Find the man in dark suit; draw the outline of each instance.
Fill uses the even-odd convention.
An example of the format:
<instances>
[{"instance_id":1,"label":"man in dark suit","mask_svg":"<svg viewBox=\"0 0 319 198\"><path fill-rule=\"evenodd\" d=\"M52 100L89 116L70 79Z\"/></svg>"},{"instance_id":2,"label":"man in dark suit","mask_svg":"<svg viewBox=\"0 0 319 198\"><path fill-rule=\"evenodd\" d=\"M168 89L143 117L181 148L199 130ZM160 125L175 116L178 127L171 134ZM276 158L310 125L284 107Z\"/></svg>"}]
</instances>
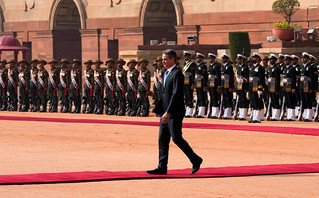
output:
<instances>
[{"instance_id":1,"label":"man in dark suit","mask_svg":"<svg viewBox=\"0 0 319 198\"><path fill-rule=\"evenodd\" d=\"M184 117L185 111L183 90L184 82L184 77L181 70L176 67L176 62L177 56L175 51L171 50L165 50L162 56L164 65L167 70L164 75L163 90L163 94L161 100L157 104L154 112L162 115L160 120L159 143L159 164L157 168L153 170L148 170L147 173L152 174L167 174L168 155L170 139L171 137L174 142L185 154L189 159L193 165L192 172L191 170L190 174L194 174L198 171L203 160L196 154L194 152L187 142L183 139L182 134L182 122Z\"/></svg>"}]
</instances>

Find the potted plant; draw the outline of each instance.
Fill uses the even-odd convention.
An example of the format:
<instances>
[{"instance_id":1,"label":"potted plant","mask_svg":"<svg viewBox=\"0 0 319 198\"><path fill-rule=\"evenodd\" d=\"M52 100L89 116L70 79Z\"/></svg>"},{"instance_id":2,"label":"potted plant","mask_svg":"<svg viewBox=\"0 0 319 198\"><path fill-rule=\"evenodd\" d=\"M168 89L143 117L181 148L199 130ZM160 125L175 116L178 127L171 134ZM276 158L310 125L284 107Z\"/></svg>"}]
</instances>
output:
<instances>
[{"instance_id":1,"label":"potted plant","mask_svg":"<svg viewBox=\"0 0 319 198\"><path fill-rule=\"evenodd\" d=\"M292 16L300 9L300 4L298 0L277 0L272 4L272 9L273 13L279 14L284 17L286 21L284 22L275 22L274 25L274 32L277 38L281 40L290 41L294 39L294 26L290 26Z\"/></svg>"},{"instance_id":2,"label":"potted plant","mask_svg":"<svg viewBox=\"0 0 319 198\"><path fill-rule=\"evenodd\" d=\"M274 22L274 32L277 38L283 41L290 41L294 39L294 26L289 25L288 22Z\"/></svg>"}]
</instances>

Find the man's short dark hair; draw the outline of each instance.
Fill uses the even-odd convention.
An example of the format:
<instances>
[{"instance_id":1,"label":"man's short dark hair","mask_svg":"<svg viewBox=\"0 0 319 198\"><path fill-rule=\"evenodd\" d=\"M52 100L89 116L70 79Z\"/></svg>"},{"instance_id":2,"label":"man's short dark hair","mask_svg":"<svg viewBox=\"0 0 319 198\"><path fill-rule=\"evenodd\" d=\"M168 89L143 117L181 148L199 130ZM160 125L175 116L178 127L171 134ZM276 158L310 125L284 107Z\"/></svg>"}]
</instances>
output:
<instances>
[{"instance_id":1,"label":"man's short dark hair","mask_svg":"<svg viewBox=\"0 0 319 198\"><path fill-rule=\"evenodd\" d=\"M177 57L177 55L175 51L171 49L166 49L168 50L163 51L163 55L164 54L168 55L171 60L173 57L176 63Z\"/></svg>"}]
</instances>

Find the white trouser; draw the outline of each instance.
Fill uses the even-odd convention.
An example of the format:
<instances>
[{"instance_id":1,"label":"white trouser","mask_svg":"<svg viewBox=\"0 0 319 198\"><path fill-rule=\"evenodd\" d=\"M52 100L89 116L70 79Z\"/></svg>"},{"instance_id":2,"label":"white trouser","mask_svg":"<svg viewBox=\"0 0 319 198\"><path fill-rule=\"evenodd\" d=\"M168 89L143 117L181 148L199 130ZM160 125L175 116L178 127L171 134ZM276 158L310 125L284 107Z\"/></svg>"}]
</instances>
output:
<instances>
[{"instance_id":1,"label":"white trouser","mask_svg":"<svg viewBox=\"0 0 319 198\"><path fill-rule=\"evenodd\" d=\"M248 109L246 108L239 108L239 118L242 119L246 119L247 115L247 113Z\"/></svg>"}]
</instances>

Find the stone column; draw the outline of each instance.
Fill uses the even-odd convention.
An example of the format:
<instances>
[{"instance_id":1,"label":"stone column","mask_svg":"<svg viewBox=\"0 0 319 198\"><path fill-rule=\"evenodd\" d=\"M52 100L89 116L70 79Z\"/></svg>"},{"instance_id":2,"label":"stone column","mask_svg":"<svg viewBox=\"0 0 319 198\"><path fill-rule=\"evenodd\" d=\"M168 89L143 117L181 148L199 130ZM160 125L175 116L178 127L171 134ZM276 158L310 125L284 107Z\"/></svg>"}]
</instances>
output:
<instances>
[{"instance_id":1,"label":"stone column","mask_svg":"<svg viewBox=\"0 0 319 198\"><path fill-rule=\"evenodd\" d=\"M84 30L80 30L82 43L82 62L89 60L89 59L94 61L94 60L99 58L100 49L99 44L99 32L101 32L97 29L82 29Z\"/></svg>"}]
</instances>

